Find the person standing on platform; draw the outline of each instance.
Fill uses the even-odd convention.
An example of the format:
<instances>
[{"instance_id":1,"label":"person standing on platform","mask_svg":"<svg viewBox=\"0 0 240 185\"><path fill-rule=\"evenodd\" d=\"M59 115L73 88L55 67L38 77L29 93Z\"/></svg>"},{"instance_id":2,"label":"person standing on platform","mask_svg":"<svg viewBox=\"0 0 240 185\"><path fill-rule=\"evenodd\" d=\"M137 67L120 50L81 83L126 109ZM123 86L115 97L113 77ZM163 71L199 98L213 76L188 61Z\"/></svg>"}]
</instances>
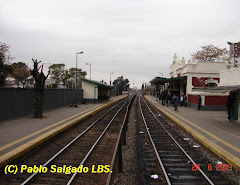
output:
<instances>
[{"instance_id":1,"label":"person standing on platform","mask_svg":"<svg viewBox=\"0 0 240 185\"><path fill-rule=\"evenodd\" d=\"M232 106L232 100L230 95L229 95L226 103L228 116L228 121L231 121L231 117L232 119L231 115L232 111L231 112Z\"/></svg>"},{"instance_id":2,"label":"person standing on platform","mask_svg":"<svg viewBox=\"0 0 240 185\"><path fill-rule=\"evenodd\" d=\"M174 108L174 101L175 95L173 95L171 99L171 102Z\"/></svg>"},{"instance_id":3,"label":"person standing on platform","mask_svg":"<svg viewBox=\"0 0 240 185\"><path fill-rule=\"evenodd\" d=\"M184 95L183 102L183 106L187 107L187 97L188 96Z\"/></svg>"},{"instance_id":4,"label":"person standing on platform","mask_svg":"<svg viewBox=\"0 0 240 185\"><path fill-rule=\"evenodd\" d=\"M165 102L166 102L168 108L169 104L169 100L168 102L169 98L169 94L167 92L165 99L166 98Z\"/></svg>"},{"instance_id":5,"label":"person standing on platform","mask_svg":"<svg viewBox=\"0 0 240 185\"><path fill-rule=\"evenodd\" d=\"M180 100L178 96L179 95L176 95L173 100L174 106L174 111L178 112L179 110L178 109L178 105Z\"/></svg>"},{"instance_id":6,"label":"person standing on platform","mask_svg":"<svg viewBox=\"0 0 240 185\"><path fill-rule=\"evenodd\" d=\"M180 98L180 104L182 108L183 104L184 95L181 95Z\"/></svg>"},{"instance_id":7,"label":"person standing on platform","mask_svg":"<svg viewBox=\"0 0 240 185\"><path fill-rule=\"evenodd\" d=\"M165 100L166 96L165 98L165 94L166 93L162 92L162 105L165 105Z\"/></svg>"},{"instance_id":8,"label":"person standing on platform","mask_svg":"<svg viewBox=\"0 0 240 185\"><path fill-rule=\"evenodd\" d=\"M198 95L198 99L195 101L198 101L198 106L197 110L200 110L201 108L202 98L201 100L201 95Z\"/></svg>"}]
</instances>

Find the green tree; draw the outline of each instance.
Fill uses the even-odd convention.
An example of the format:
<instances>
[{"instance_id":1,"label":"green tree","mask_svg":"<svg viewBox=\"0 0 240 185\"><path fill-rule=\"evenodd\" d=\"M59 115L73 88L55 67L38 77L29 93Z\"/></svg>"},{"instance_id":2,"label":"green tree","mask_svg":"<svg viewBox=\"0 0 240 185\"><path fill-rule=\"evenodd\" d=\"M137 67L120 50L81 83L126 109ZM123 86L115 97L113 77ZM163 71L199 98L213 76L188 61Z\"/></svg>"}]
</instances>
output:
<instances>
[{"instance_id":1,"label":"green tree","mask_svg":"<svg viewBox=\"0 0 240 185\"><path fill-rule=\"evenodd\" d=\"M229 52L226 48L222 49L210 44L210 45L200 47L202 48L202 49L198 51L194 52L196 53L191 54L192 58L192 60L201 61L211 61L209 62L220 60L223 58L229 58Z\"/></svg>"},{"instance_id":2,"label":"green tree","mask_svg":"<svg viewBox=\"0 0 240 185\"><path fill-rule=\"evenodd\" d=\"M74 88L75 88L76 74L77 71L77 87L80 88L81 88L81 78L85 78L85 77L87 74L87 72L82 70L83 69L77 68L78 69L74 68L70 68L68 72L69 76L68 81L69 84L74 84Z\"/></svg>"},{"instance_id":3,"label":"green tree","mask_svg":"<svg viewBox=\"0 0 240 185\"><path fill-rule=\"evenodd\" d=\"M55 84L57 88L60 83L66 87L71 88L69 87L75 88L76 70L77 72L77 79L79 89L81 86L81 78L85 78L86 74L87 75L86 71L81 70L83 69L77 68L79 69L73 68L68 69L70 70L65 69L65 64L54 64L49 67L49 68L51 71L51 78L55 80Z\"/></svg>"},{"instance_id":4,"label":"green tree","mask_svg":"<svg viewBox=\"0 0 240 185\"><path fill-rule=\"evenodd\" d=\"M115 93L118 97L118 95L122 95L122 91L127 91L129 87L129 81L128 79L124 79L122 75L121 77L119 77L115 80L113 81L114 91L115 89Z\"/></svg>"},{"instance_id":5,"label":"green tree","mask_svg":"<svg viewBox=\"0 0 240 185\"><path fill-rule=\"evenodd\" d=\"M12 67L9 65L4 62L7 60L5 59L11 57L7 54L9 54L9 48L10 46L5 44L5 43L0 42L0 87L6 86L5 85L5 80L12 71Z\"/></svg>"},{"instance_id":6,"label":"green tree","mask_svg":"<svg viewBox=\"0 0 240 185\"><path fill-rule=\"evenodd\" d=\"M66 71L65 66L65 64L52 64L49 68L49 69L51 72L51 78L55 80L55 83L57 87L61 84L63 83L64 79L64 75Z\"/></svg>"}]
</instances>

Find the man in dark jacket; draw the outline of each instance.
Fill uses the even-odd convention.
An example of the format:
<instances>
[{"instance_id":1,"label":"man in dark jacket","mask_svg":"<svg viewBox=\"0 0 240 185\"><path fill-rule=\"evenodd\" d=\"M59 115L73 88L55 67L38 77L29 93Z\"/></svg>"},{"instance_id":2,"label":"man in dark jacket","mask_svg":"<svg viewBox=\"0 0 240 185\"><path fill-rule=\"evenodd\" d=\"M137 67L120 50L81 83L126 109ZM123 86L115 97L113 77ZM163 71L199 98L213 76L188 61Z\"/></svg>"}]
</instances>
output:
<instances>
[{"instance_id":1,"label":"man in dark jacket","mask_svg":"<svg viewBox=\"0 0 240 185\"><path fill-rule=\"evenodd\" d=\"M231 121L231 114L232 104L232 100L230 95L229 95L226 103L228 116L228 120Z\"/></svg>"},{"instance_id":2,"label":"man in dark jacket","mask_svg":"<svg viewBox=\"0 0 240 185\"><path fill-rule=\"evenodd\" d=\"M198 101L198 106L197 110L200 110L201 106L202 98L201 100L201 95L198 95L198 99L195 101Z\"/></svg>"},{"instance_id":3,"label":"man in dark jacket","mask_svg":"<svg viewBox=\"0 0 240 185\"><path fill-rule=\"evenodd\" d=\"M179 95L176 95L173 100L174 105L175 109L174 109L177 113L179 111L178 108L178 104L180 100L178 96Z\"/></svg>"}]
</instances>

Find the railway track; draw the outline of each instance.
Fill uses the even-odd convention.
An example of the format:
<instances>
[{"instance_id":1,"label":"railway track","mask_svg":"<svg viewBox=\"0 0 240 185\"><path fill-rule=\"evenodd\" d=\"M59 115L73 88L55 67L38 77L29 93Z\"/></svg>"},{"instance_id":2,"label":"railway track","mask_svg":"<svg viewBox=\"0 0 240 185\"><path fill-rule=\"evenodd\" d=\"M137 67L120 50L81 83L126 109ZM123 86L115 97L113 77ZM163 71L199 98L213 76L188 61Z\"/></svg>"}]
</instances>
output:
<instances>
[{"instance_id":1,"label":"railway track","mask_svg":"<svg viewBox=\"0 0 240 185\"><path fill-rule=\"evenodd\" d=\"M26 159L21 160L17 162L19 166L24 164L25 166L38 167L38 171L33 173L26 170L22 173L19 172L15 175L10 175L5 181L0 178L0 182L6 182L6 184L23 184L21 185L30 184L105 184L109 175L108 175L113 167L111 166L114 155L114 150L119 137L119 130L121 129L129 104L133 97L129 97L124 100L113 107L108 111L102 114L100 118L90 118L91 124L82 125L78 131L76 131L77 127L74 127L73 131L69 129L64 133L65 135L58 136L60 141L49 142L43 149L38 150L39 152L33 154ZM41 155L41 153L45 155L47 152L52 154L44 156L44 159L49 158L43 162ZM63 141L68 141L63 147L61 143ZM52 149L57 152L53 153ZM60 147L55 146L60 144ZM97 119L94 122L93 119Z\"/></svg>"},{"instance_id":2,"label":"railway track","mask_svg":"<svg viewBox=\"0 0 240 185\"><path fill-rule=\"evenodd\" d=\"M184 138L175 132L171 125L167 121L162 118L161 114L148 103L143 97L139 97L139 106L140 112L143 122L140 128L139 133L141 138L142 152L143 156L142 158L145 170L144 175L144 184L176 184L180 185L193 184L227 184L233 184L225 179L219 172L215 171L209 171L209 165L205 158L199 154L199 152L190 145L188 141L184 140ZM199 164L202 168L197 168Z\"/></svg>"}]
</instances>

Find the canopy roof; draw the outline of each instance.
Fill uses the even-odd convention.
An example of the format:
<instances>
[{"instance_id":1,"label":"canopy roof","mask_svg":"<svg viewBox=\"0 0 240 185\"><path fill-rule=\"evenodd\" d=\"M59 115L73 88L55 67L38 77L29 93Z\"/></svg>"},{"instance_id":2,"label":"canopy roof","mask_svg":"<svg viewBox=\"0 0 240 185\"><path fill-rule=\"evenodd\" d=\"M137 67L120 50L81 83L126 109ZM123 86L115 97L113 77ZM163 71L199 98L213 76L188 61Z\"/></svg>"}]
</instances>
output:
<instances>
[{"instance_id":1,"label":"canopy roof","mask_svg":"<svg viewBox=\"0 0 240 185\"><path fill-rule=\"evenodd\" d=\"M173 81L182 80L187 79L187 76L182 76L180 77L170 78L156 77L149 82L156 85L160 85L158 84L163 85L166 83Z\"/></svg>"},{"instance_id":2,"label":"canopy roof","mask_svg":"<svg viewBox=\"0 0 240 185\"><path fill-rule=\"evenodd\" d=\"M113 86L108 85L108 84L93 80L82 78L81 80L85 82L86 82L100 86L100 87L113 88Z\"/></svg>"}]
</instances>

